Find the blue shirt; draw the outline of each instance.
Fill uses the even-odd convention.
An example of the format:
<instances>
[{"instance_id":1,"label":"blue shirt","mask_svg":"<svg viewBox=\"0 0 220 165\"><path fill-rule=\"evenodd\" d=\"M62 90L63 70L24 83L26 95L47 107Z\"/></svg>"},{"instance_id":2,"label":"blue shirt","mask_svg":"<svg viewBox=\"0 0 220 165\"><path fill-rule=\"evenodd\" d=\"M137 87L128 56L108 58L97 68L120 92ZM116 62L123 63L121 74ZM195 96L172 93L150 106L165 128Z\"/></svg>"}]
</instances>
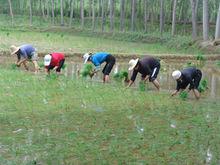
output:
<instances>
[{"instance_id":1,"label":"blue shirt","mask_svg":"<svg viewBox=\"0 0 220 165\"><path fill-rule=\"evenodd\" d=\"M91 60L92 63L96 66L96 70L100 69L101 64L106 61L107 57L109 54L110 53L103 52L99 52L97 53L96 53L92 55L90 60Z\"/></svg>"},{"instance_id":2,"label":"blue shirt","mask_svg":"<svg viewBox=\"0 0 220 165\"><path fill-rule=\"evenodd\" d=\"M32 45L28 44L26 44L21 46L20 45L19 53L21 57L26 58L31 58L31 57L36 50L35 49Z\"/></svg>"}]
</instances>

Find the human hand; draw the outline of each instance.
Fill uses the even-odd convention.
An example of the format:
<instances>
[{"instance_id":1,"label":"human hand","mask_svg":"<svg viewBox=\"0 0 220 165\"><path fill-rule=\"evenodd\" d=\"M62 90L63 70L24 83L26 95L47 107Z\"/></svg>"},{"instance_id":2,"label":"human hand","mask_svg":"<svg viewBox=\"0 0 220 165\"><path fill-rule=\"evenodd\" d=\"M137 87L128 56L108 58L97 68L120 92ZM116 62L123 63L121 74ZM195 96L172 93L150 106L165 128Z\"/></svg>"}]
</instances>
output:
<instances>
[{"instance_id":1,"label":"human hand","mask_svg":"<svg viewBox=\"0 0 220 165\"><path fill-rule=\"evenodd\" d=\"M19 62L15 64L17 65L15 66L20 67L21 64Z\"/></svg>"}]
</instances>

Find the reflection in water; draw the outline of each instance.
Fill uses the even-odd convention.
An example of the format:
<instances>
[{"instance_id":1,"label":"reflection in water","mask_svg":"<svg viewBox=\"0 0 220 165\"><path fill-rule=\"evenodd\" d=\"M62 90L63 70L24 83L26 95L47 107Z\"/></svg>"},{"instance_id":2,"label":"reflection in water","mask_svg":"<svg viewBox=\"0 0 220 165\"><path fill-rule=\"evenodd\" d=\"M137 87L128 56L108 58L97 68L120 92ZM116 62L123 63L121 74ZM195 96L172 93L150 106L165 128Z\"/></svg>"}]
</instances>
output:
<instances>
[{"instance_id":1,"label":"reflection in water","mask_svg":"<svg viewBox=\"0 0 220 165\"><path fill-rule=\"evenodd\" d=\"M212 98L216 98L220 97L220 89L219 91L220 85L220 70L216 68L213 68L213 65L209 66L209 64L201 69L203 74L203 78L201 79L207 79L208 81L208 88L209 88L205 94L203 95L207 95ZM183 70L182 69L184 65L185 64L180 64L176 63L170 64L167 63L162 65L161 69L158 75L158 79L160 83L161 87L162 90L166 90L170 91L174 90L176 86L176 82L173 80L171 75L174 70L177 69ZM78 77L83 66L83 64L79 62L73 62L68 64L67 65L67 66L64 74L73 78ZM116 63L110 75L112 77L113 74L123 70L123 71L126 70L127 72L128 67L127 63ZM96 75L95 75L93 79L97 81L102 81L102 73L101 71ZM148 83L149 85L150 90L154 90L155 89L152 83ZM140 74L139 74L136 81L136 86L140 80ZM132 73L133 72L129 72L130 77Z\"/></svg>"}]
</instances>

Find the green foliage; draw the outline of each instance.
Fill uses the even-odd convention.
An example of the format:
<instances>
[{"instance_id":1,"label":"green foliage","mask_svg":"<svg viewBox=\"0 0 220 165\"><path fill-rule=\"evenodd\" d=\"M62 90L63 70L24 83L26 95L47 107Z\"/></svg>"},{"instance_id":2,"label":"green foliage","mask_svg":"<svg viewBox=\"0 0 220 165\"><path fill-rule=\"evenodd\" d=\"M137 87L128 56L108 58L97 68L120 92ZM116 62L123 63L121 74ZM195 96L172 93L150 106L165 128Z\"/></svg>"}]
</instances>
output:
<instances>
[{"instance_id":1,"label":"green foliage","mask_svg":"<svg viewBox=\"0 0 220 165\"><path fill-rule=\"evenodd\" d=\"M17 65L15 64L11 64L11 68L12 70L16 70L17 69Z\"/></svg>"},{"instance_id":2,"label":"green foliage","mask_svg":"<svg viewBox=\"0 0 220 165\"><path fill-rule=\"evenodd\" d=\"M193 62L187 62L185 66L186 67L196 67L196 64Z\"/></svg>"},{"instance_id":3,"label":"green foliage","mask_svg":"<svg viewBox=\"0 0 220 165\"><path fill-rule=\"evenodd\" d=\"M201 80L199 85L198 90L200 93L205 92L208 88L208 81L206 79L202 79L204 80Z\"/></svg>"},{"instance_id":4,"label":"green foliage","mask_svg":"<svg viewBox=\"0 0 220 165\"><path fill-rule=\"evenodd\" d=\"M203 54L199 54L196 56L196 60L201 61L205 61L206 60Z\"/></svg>"},{"instance_id":5,"label":"green foliage","mask_svg":"<svg viewBox=\"0 0 220 165\"><path fill-rule=\"evenodd\" d=\"M198 61L197 65L200 67L203 67L205 65L206 59L204 55L202 54L198 54L196 57L197 62Z\"/></svg>"},{"instance_id":6,"label":"green foliage","mask_svg":"<svg viewBox=\"0 0 220 165\"><path fill-rule=\"evenodd\" d=\"M141 91L145 91L146 89L146 83L144 81L140 81L139 84L139 90Z\"/></svg>"},{"instance_id":7,"label":"green foliage","mask_svg":"<svg viewBox=\"0 0 220 165\"><path fill-rule=\"evenodd\" d=\"M38 64L40 68L44 68L45 66L44 67L44 62L40 61L42 62L38 62Z\"/></svg>"},{"instance_id":8,"label":"green foliage","mask_svg":"<svg viewBox=\"0 0 220 165\"><path fill-rule=\"evenodd\" d=\"M216 64L220 69L220 61L219 59L216 63Z\"/></svg>"},{"instance_id":9,"label":"green foliage","mask_svg":"<svg viewBox=\"0 0 220 165\"><path fill-rule=\"evenodd\" d=\"M126 71L119 71L119 72L114 74L113 77L116 81L118 81L127 80L128 78L128 72Z\"/></svg>"},{"instance_id":10,"label":"green foliage","mask_svg":"<svg viewBox=\"0 0 220 165\"><path fill-rule=\"evenodd\" d=\"M81 77L88 77L86 76L90 75L90 73L91 73L93 69L93 65L91 64L84 64L83 68L80 74L83 76Z\"/></svg>"},{"instance_id":11,"label":"green foliage","mask_svg":"<svg viewBox=\"0 0 220 165\"><path fill-rule=\"evenodd\" d=\"M58 79L58 75L55 73L49 73L51 74L47 75L47 78L50 80L57 80Z\"/></svg>"},{"instance_id":12,"label":"green foliage","mask_svg":"<svg viewBox=\"0 0 220 165\"><path fill-rule=\"evenodd\" d=\"M188 92L184 91L182 91L179 93L179 97L183 100L186 100L188 97Z\"/></svg>"}]
</instances>

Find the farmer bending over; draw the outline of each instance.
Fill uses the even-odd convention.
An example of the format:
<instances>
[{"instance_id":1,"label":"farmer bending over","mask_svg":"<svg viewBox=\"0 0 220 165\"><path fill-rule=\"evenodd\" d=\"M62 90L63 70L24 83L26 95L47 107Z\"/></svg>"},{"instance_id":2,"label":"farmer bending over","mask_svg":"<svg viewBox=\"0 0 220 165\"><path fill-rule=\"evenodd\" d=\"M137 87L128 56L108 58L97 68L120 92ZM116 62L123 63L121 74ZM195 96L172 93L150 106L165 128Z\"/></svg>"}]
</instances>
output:
<instances>
[{"instance_id":1,"label":"farmer bending over","mask_svg":"<svg viewBox=\"0 0 220 165\"><path fill-rule=\"evenodd\" d=\"M99 52L94 54L88 53L86 53L83 57L84 61L84 65L87 61L91 61L96 67L95 70L90 73L90 75L92 78L94 74L98 72L101 68L101 64L104 62L106 62L106 64L103 70L102 71L104 75L103 78L103 82L106 83L104 82L109 82L109 75L114 65L116 60L115 61L115 57L108 53L104 52Z\"/></svg>"},{"instance_id":2,"label":"farmer bending over","mask_svg":"<svg viewBox=\"0 0 220 165\"><path fill-rule=\"evenodd\" d=\"M160 69L160 64L159 60L156 59L152 57L148 56L140 60L138 58L134 60L135 59L130 60L129 63L129 69L127 70L133 70L133 71L128 87L130 87L134 82L139 71L140 75L141 73L142 81L146 82L149 78L149 81L153 83L155 87L159 90L160 88L159 82L156 79Z\"/></svg>"},{"instance_id":3,"label":"farmer bending over","mask_svg":"<svg viewBox=\"0 0 220 165\"><path fill-rule=\"evenodd\" d=\"M52 70L56 71L57 74L60 74L62 66L64 65L65 59L64 54L62 53L57 53L55 52L47 55L45 55L44 60L44 64L46 73L49 74L50 74L50 70Z\"/></svg>"},{"instance_id":4,"label":"farmer bending over","mask_svg":"<svg viewBox=\"0 0 220 165\"><path fill-rule=\"evenodd\" d=\"M197 100L198 99L200 98L200 92L198 91L198 87L201 79L202 77L202 72L200 70L193 67L189 67L191 68L187 68L181 71L177 70L172 73L172 76L177 82L176 90L170 95L172 96L176 95L181 89L181 91L185 89L190 84L188 93L189 92L192 90Z\"/></svg>"},{"instance_id":5,"label":"farmer bending over","mask_svg":"<svg viewBox=\"0 0 220 165\"><path fill-rule=\"evenodd\" d=\"M24 44L26 45L23 45L19 47L17 47L13 45L10 48L11 52L11 56L12 55L16 54L17 56L17 61L16 63L17 67L20 67L22 63L27 71L28 70L27 61L31 61L34 65L35 69L35 73L37 73L39 68L38 66L37 59L38 61L38 56L36 52L36 50L33 46L29 44Z\"/></svg>"}]
</instances>

